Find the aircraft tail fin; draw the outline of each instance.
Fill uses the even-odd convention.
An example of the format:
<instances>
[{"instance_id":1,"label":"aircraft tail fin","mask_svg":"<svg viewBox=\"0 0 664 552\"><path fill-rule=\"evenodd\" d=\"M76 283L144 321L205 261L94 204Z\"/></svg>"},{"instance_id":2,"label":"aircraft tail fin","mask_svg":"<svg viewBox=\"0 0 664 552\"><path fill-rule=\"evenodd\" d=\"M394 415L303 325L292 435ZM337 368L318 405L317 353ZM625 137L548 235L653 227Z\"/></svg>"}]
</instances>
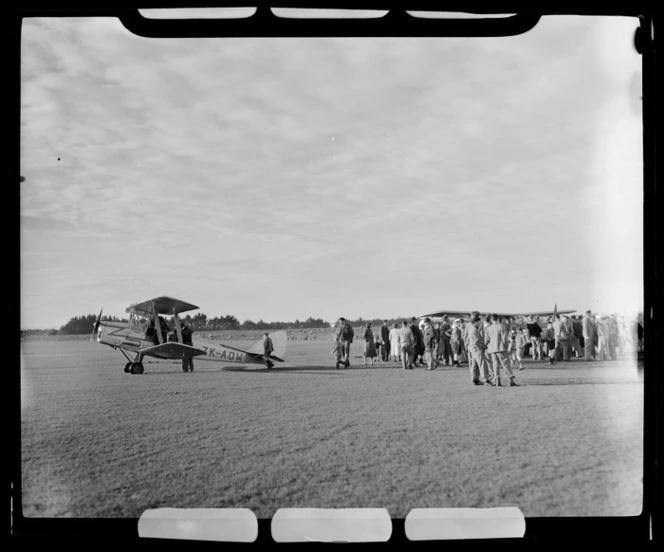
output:
<instances>
[{"instance_id":1,"label":"aircraft tail fin","mask_svg":"<svg viewBox=\"0 0 664 552\"><path fill-rule=\"evenodd\" d=\"M282 362L285 355L287 343L287 333L283 330L279 330L268 334L273 343L274 350L270 357ZM261 355L264 353L263 342L262 338L247 352Z\"/></svg>"}]
</instances>

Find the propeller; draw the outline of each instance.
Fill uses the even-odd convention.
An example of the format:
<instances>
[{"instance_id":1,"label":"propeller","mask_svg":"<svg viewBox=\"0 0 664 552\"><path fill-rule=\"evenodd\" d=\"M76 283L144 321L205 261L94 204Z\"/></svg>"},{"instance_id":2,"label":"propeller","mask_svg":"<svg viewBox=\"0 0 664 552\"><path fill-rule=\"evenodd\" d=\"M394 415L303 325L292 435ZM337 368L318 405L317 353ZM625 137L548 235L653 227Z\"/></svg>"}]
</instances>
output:
<instances>
[{"instance_id":1,"label":"propeller","mask_svg":"<svg viewBox=\"0 0 664 552\"><path fill-rule=\"evenodd\" d=\"M91 336L90 341L93 341L96 334L99 328L103 311L102 307L96 321L93 326L93 331Z\"/></svg>"}]
</instances>

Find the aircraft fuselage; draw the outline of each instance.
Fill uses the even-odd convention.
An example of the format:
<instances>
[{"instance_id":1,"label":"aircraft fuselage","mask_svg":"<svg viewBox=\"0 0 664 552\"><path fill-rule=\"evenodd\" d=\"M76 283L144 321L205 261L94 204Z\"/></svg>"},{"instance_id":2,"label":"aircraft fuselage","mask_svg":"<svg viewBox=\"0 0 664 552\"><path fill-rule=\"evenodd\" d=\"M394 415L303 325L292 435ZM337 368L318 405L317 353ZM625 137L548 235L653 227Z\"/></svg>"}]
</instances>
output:
<instances>
[{"instance_id":1,"label":"aircraft fuselage","mask_svg":"<svg viewBox=\"0 0 664 552\"><path fill-rule=\"evenodd\" d=\"M117 322L103 322L98 329L96 338L98 342L112 347L125 349L132 352L136 352L140 349L147 347L154 344L153 340L146 338L145 332L137 331L131 329L128 324Z\"/></svg>"}]
</instances>

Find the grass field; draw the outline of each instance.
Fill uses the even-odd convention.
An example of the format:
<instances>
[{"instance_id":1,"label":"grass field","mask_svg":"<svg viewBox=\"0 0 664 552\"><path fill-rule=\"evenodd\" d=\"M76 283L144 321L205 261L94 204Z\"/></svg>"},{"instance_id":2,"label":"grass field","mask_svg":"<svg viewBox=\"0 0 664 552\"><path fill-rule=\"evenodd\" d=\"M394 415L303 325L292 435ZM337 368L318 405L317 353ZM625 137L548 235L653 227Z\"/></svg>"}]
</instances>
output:
<instances>
[{"instance_id":1,"label":"grass field","mask_svg":"<svg viewBox=\"0 0 664 552\"><path fill-rule=\"evenodd\" d=\"M124 359L120 353L87 341L34 340L22 342L22 475L24 515L38 517L139 517L145 509L161 507L192 508L245 507L261 518L271 518L279 507L358 507L387 508L392 517L403 519L411 508L519 506L526 516L633 516L641 512L643 449L643 383L635 361L586 363L578 360L554 366L538 362L517 373L519 388L472 386L467 367L404 371L394 363L363 367L358 343L352 346L353 364L348 370L335 370L329 341L288 341L287 362L271 370L197 362L195 373L182 373L178 362L146 361L143 376L124 374ZM250 343L234 342L240 348Z\"/></svg>"}]
</instances>

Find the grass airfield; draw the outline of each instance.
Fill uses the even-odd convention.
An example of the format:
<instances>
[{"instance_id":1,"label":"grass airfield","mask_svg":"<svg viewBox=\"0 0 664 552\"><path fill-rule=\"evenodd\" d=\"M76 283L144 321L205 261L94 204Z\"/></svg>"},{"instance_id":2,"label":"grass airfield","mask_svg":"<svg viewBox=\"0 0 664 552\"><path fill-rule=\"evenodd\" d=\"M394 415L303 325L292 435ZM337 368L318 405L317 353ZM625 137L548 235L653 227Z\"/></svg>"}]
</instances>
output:
<instances>
[{"instance_id":1,"label":"grass airfield","mask_svg":"<svg viewBox=\"0 0 664 552\"><path fill-rule=\"evenodd\" d=\"M405 371L395 362L363 367L360 342L351 346L352 366L346 370L335 370L331 340L289 341L285 361L270 372L259 366L209 363L195 359L195 372L182 373L179 362L144 359L144 375L124 374L125 358L117 351L83 340L22 340L21 393L21 433L23 512L27 517L135 518L148 508L249 508L260 518L271 518L279 507L386 508L393 518L404 518L412 508L518 506L527 517L570 516L632 516L641 513L643 450L643 378L635 360L587 363L576 359L555 364L525 361L526 370L515 372L520 388L472 386L468 367L442 367L430 373L422 368ZM254 342L228 342L243 349Z\"/></svg>"}]
</instances>

